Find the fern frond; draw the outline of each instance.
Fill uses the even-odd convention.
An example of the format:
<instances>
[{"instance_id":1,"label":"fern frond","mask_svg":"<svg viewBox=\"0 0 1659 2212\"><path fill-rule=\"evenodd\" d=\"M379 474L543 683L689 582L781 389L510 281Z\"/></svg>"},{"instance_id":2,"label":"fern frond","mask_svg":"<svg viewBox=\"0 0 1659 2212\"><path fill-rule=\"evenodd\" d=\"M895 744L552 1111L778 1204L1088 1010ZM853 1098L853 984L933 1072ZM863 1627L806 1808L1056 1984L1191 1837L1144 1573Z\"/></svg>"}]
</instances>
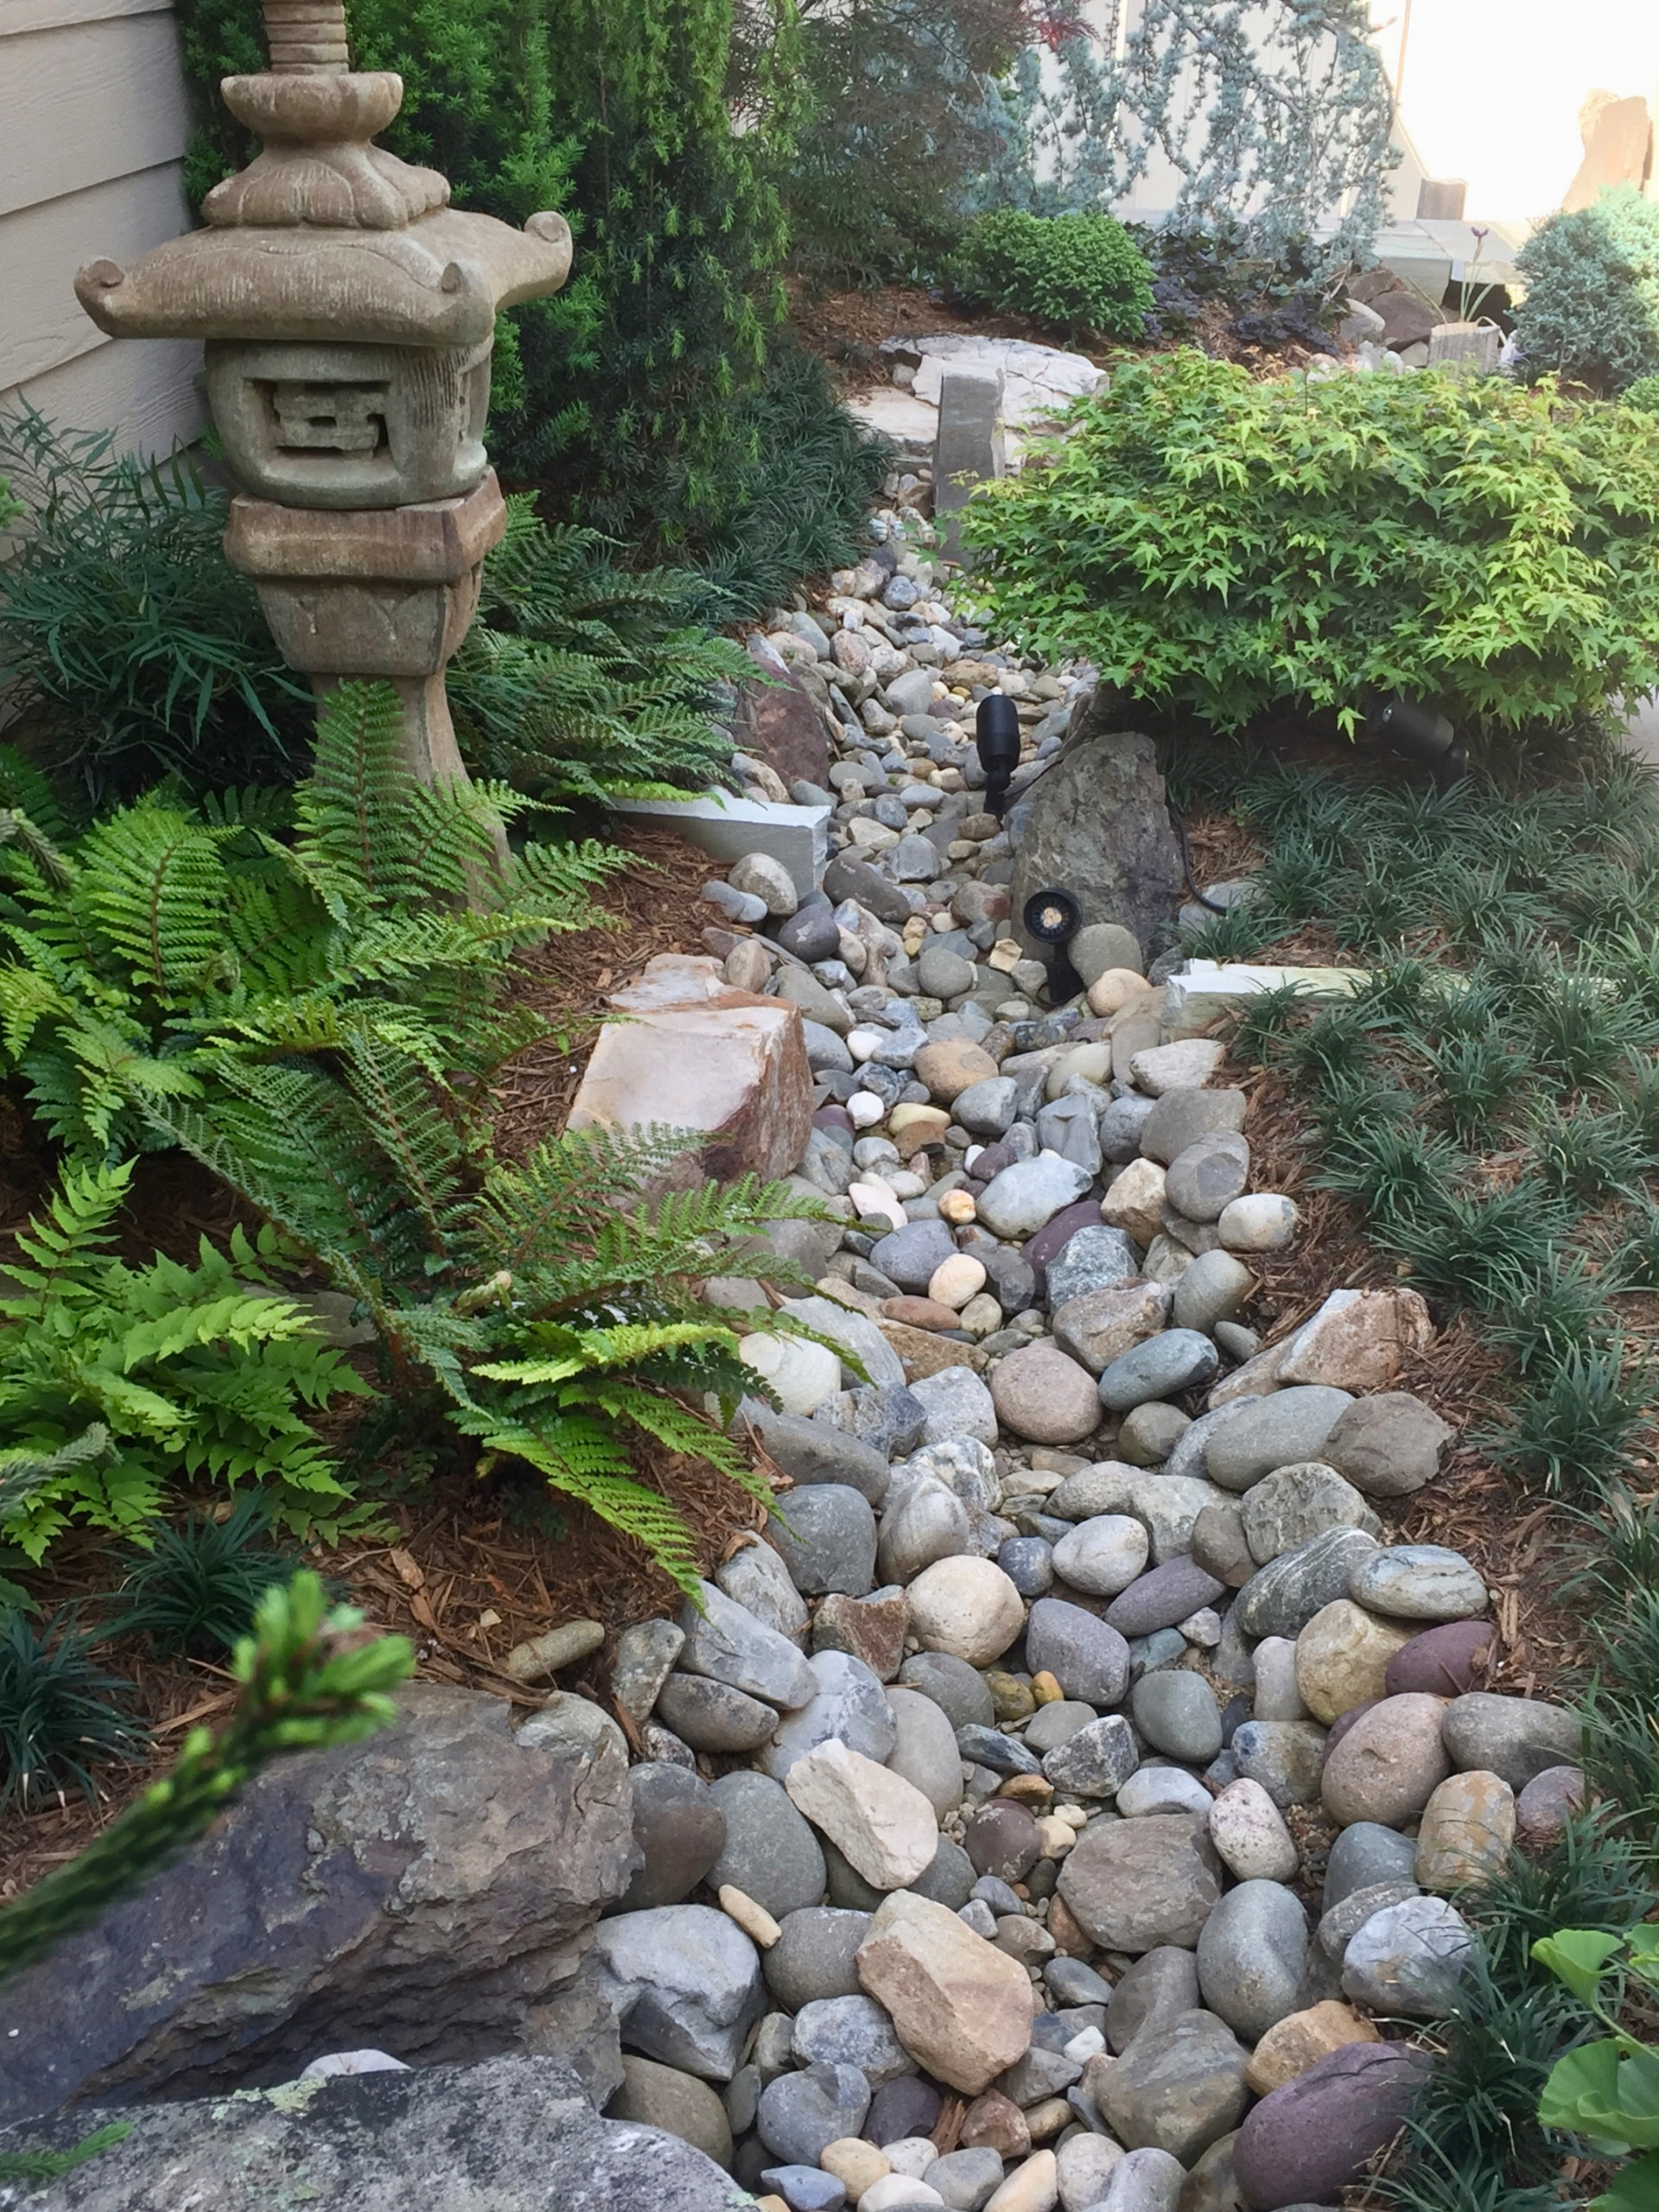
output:
<instances>
[{"instance_id":1,"label":"fern frond","mask_svg":"<svg viewBox=\"0 0 1659 2212\"><path fill-rule=\"evenodd\" d=\"M0 1448L0 1524L16 1519L36 1495L58 1476L102 1459L110 1451L111 1440L108 1427L95 1421L73 1440L43 1449L30 1445Z\"/></svg>"},{"instance_id":2,"label":"fern frond","mask_svg":"<svg viewBox=\"0 0 1659 2212\"><path fill-rule=\"evenodd\" d=\"M689 1597L696 1597L700 1567L685 1522L666 1500L636 1479L611 1424L582 1414L552 1414L535 1430L519 1426L486 1427L477 1431L487 1457L480 1465L483 1473L496 1456L521 1459L539 1471L556 1492L576 1498L608 1525L640 1543L653 1560Z\"/></svg>"},{"instance_id":3,"label":"fern frond","mask_svg":"<svg viewBox=\"0 0 1659 2212\"><path fill-rule=\"evenodd\" d=\"M180 810L147 798L96 823L77 850L77 898L141 987L166 1000L175 997L225 960L228 882L219 849L224 836Z\"/></svg>"},{"instance_id":4,"label":"fern frond","mask_svg":"<svg viewBox=\"0 0 1659 2212\"><path fill-rule=\"evenodd\" d=\"M27 1264L11 1268L13 1277L24 1287L27 1296L0 1300L0 1319L38 1323L54 1301L77 1289L86 1292L93 1268L102 1262L113 1238L112 1222L127 1198L133 1170L130 1161L116 1165L66 1168L48 1199L45 1214L35 1214L16 1236L16 1248Z\"/></svg>"}]
</instances>

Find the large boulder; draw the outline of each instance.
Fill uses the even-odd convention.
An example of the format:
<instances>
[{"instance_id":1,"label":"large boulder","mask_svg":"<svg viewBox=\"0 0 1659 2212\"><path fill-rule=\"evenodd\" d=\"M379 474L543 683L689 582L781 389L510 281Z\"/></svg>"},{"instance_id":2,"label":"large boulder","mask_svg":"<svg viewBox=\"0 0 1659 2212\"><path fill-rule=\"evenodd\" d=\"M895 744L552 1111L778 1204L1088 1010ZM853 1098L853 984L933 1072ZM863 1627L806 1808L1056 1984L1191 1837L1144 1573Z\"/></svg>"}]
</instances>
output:
<instances>
[{"instance_id":1,"label":"large boulder","mask_svg":"<svg viewBox=\"0 0 1659 2212\"><path fill-rule=\"evenodd\" d=\"M1023 930L1023 906L1034 892L1065 888L1080 902L1084 925L1112 921L1128 927L1144 947L1166 934L1172 907L1180 893L1184 878L1152 739L1138 732L1106 728L1106 698L1091 691L1074 708L1061 753L1012 810L1017 854L1010 897L1014 927L1029 952L1038 949Z\"/></svg>"},{"instance_id":2,"label":"large boulder","mask_svg":"<svg viewBox=\"0 0 1659 2212\"><path fill-rule=\"evenodd\" d=\"M130 2129L124 2139L29 2196L35 2212L181 2212L181 2207L212 2205L216 2212L266 2212L301 2203L329 2212L409 2212L413 2206L486 2206L494 2212L730 2212L731 2178L698 2149L653 2127L598 2118L575 2075L545 2056L499 2056L471 2069L448 2067L339 2076L261 2094L108 2111L82 2109L0 2134L0 2155L28 2148L67 2151L102 2123L119 2117Z\"/></svg>"},{"instance_id":3,"label":"large boulder","mask_svg":"<svg viewBox=\"0 0 1659 2212\"><path fill-rule=\"evenodd\" d=\"M615 2023L581 1965L600 1910L625 1891L635 1863L626 1748L620 1732L594 1707L569 1697L514 1730L508 1703L460 1688L423 1682L404 1692L397 1721L360 1745L286 1759L264 1773L182 1861L0 1990L0 2125L54 2109L69 2100L194 2095L289 2081L318 2052L374 2046L416 2065L461 2064L512 2050L567 2056L601 2101L620 2085Z\"/></svg>"}]
</instances>

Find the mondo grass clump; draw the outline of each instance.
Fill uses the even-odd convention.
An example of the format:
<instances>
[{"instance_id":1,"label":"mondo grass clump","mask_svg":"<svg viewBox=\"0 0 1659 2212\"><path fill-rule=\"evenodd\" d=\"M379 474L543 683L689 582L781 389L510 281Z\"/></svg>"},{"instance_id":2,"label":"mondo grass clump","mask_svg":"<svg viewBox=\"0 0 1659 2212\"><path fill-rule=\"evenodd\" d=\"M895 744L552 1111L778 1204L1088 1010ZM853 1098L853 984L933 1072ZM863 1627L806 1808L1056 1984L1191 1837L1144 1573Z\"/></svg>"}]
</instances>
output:
<instances>
[{"instance_id":1,"label":"mondo grass clump","mask_svg":"<svg viewBox=\"0 0 1659 2212\"><path fill-rule=\"evenodd\" d=\"M1591 1806L1548 1852L1514 1855L1500 1877L1458 1899L1478 1941L1455 2009L1422 2032L1436 2063L1376 2193L1404 2212L1537 2212L1561 2204L1564 2167L1607 2158L1607 2148L1543 2124L1539 2105L1557 2063L1597 2032L1596 2016L1532 1959L1532 1945L1565 1928L1624 1937L1659 1907L1659 1509L1654 1493L1654 1299L1659 1281L1659 787L1634 761L1604 760L1534 789L1503 791L1473 777L1443 793L1209 748L1206 760L1171 764L1185 804L1227 807L1262 846L1261 911L1325 929L1371 972L1350 1001L1312 1004L1288 983L1245 1004L1230 1039L1236 1058L1279 1073L1306 1114L1313 1182L1344 1198L1444 1322L1465 1316L1502 1364L1498 1406L1469 1439L1522 1491L1553 1499L1581 1558L1560 1593L1591 1652L1587 1669L1558 1694L1577 1699ZM1597 2206L1645 2204L1635 2172Z\"/></svg>"}]
</instances>

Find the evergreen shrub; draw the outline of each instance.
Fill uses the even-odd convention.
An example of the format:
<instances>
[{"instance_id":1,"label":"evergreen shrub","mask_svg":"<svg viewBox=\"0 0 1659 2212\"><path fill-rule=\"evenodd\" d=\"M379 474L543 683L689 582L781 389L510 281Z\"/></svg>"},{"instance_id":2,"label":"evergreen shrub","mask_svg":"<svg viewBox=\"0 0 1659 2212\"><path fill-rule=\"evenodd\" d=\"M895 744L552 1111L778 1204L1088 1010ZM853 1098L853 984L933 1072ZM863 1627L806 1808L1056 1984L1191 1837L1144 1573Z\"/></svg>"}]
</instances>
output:
<instances>
[{"instance_id":1,"label":"evergreen shrub","mask_svg":"<svg viewBox=\"0 0 1659 2212\"><path fill-rule=\"evenodd\" d=\"M1527 295L1516 311L1515 326L1529 375L1559 373L1603 393L1616 394L1638 379L1659 375L1659 207L1630 186L1604 192L1590 207L1556 214L1542 224L1516 257L1516 266L1528 281Z\"/></svg>"},{"instance_id":2,"label":"evergreen shrub","mask_svg":"<svg viewBox=\"0 0 1659 2212\"><path fill-rule=\"evenodd\" d=\"M632 543L644 557L695 557L707 539L731 528L771 451L747 404L767 387L786 303L780 277L788 237L778 184L791 157L798 74L792 9L783 0L753 0L761 21L739 112L729 100L734 0L353 0L350 30L358 68L396 70L404 80L404 108L381 139L393 154L442 169L458 204L518 225L538 208L563 211L577 235L575 274L563 292L512 308L499 322L489 443L503 474L543 489L550 510ZM257 0L183 0L179 16L200 118L188 176L196 195L252 155L254 145L217 96L222 75L264 67ZM806 486L806 509L832 540L849 525L848 481L834 474Z\"/></svg>"},{"instance_id":3,"label":"evergreen shrub","mask_svg":"<svg viewBox=\"0 0 1659 2212\"><path fill-rule=\"evenodd\" d=\"M1000 311L1030 315L1077 340L1094 334L1126 341L1141 336L1154 302L1151 266L1121 222L1098 212L1041 216L1003 207L980 216L969 226L953 269L963 290Z\"/></svg>"},{"instance_id":4,"label":"evergreen shrub","mask_svg":"<svg viewBox=\"0 0 1659 2212\"><path fill-rule=\"evenodd\" d=\"M1253 381L1247 370L1189 351L1118 367L1109 391L1072 409L1069 435L1016 475L982 487L967 510L966 532L979 553L975 582L994 622L1049 659L1086 658L1128 694L1229 731L1287 703L1353 733L1375 696L1402 693L1437 702L1466 737L1490 740L1522 730L1582 728L1618 694L1643 695L1659 683L1659 430L1630 411L1567 404L1554 389L1430 375Z\"/></svg>"}]
</instances>

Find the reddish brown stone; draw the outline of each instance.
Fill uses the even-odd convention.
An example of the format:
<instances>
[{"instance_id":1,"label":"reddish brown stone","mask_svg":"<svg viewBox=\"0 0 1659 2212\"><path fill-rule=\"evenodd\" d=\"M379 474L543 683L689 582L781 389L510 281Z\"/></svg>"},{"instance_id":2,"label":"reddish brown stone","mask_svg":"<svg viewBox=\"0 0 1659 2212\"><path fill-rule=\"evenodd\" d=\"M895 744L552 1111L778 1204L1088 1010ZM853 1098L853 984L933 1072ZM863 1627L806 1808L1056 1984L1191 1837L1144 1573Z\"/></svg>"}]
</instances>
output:
<instances>
[{"instance_id":1,"label":"reddish brown stone","mask_svg":"<svg viewBox=\"0 0 1659 2212\"><path fill-rule=\"evenodd\" d=\"M839 1650L861 1660L884 1682L893 1681L902 1662L909 1616L908 1600L902 1591L892 1597L858 1599L836 1593L825 1596L818 1606L812 1629L812 1651Z\"/></svg>"},{"instance_id":2,"label":"reddish brown stone","mask_svg":"<svg viewBox=\"0 0 1659 2212\"><path fill-rule=\"evenodd\" d=\"M746 641L748 652L766 680L744 683L741 689L732 730L739 749L769 765L787 786L800 779L824 787L830 760L829 737L811 695L763 636L754 632Z\"/></svg>"},{"instance_id":3,"label":"reddish brown stone","mask_svg":"<svg viewBox=\"0 0 1659 2212\"><path fill-rule=\"evenodd\" d=\"M902 1295L882 1301L881 1318L905 1326L935 1332L957 1329L960 1325L960 1317L955 1310L932 1299L912 1295Z\"/></svg>"},{"instance_id":4,"label":"reddish brown stone","mask_svg":"<svg viewBox=\"0 0 1659 2212\"><path fill-rule=\"evenodd\" d=\"M1452 1698L1477 1688L1484 1679L1496 1631L1490 1622L1465 1620L1442 1624L1411 1638L1390 1658L1386 1673L1386 1693L1390 1696L1410 1691Z\"/></svg>"},{"instance_id":5,"label":"reddish brown stone","mask_svg":"<svg viewBox=\"0 0 1659 2212\"><path fill-rule=\"evenodd\" d=\"M1025 2158L1031 2148L1031 2137L1025 2116L1019 2106L1001 2092L992 2090L976 2098L969 2107L963 2120L958 2144L964 2148L988 2147L995 2150L1006 2159Z\"/></svg>"}]
</instances>

